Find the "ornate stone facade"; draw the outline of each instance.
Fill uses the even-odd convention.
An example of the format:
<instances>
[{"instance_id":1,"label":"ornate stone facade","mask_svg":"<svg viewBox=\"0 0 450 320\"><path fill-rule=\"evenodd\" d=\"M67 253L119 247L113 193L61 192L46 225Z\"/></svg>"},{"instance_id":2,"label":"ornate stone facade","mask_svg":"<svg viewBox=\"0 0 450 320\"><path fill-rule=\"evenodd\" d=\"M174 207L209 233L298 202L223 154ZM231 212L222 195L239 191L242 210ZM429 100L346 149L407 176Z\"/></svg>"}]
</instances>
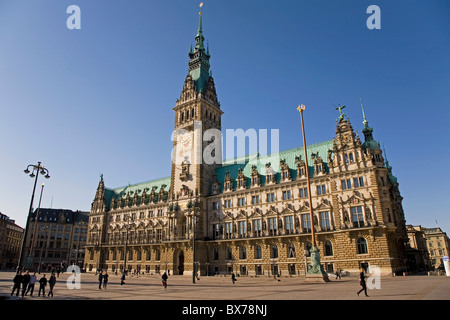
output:
<instances>
[{"instance_id":1,"label":"ornate stone facade","mask_svg":"<svg viewBox=\"0 0 450 320\"><path fill-rule=\"evenodd\" d=\"M170 177L115 189L106 189L101 177L90 215L86 260L88 270L99 268L115 271L124 269L150 273L168 269L174 274L192 274L194 269L193 258L195 253L196 269L202 275L222 274L236 272L242 275L303 275L309 262L309 249L311 245L311 227L315 227L316 239L325 270L332 272L337 269L355 272L361 268L379 267L385 274L405 270L407 236L401 196L392 169L384 158L379 143L373 139L372 132L364 115L363 143L340 107L340 115L336 124L336 137L332 140L308 146L308 154L304 155L303 148L284 151L267 157L245 158L242 162L209 163L200 161L204 152L222 160L221 142L214 140L204 141L204 135L209 129L221 130L221 108L209 68L209 50L203 46L202 15L200 21L195 48L189 52L189 71L180 96L174 108L175 118L174 159ZM310 172L312 203L309 203L305 170ZM311 159L309 168L305 167L304 157ZM310 222L309 207L313 208L313 221Z\"/></svg>"}]
</instances>

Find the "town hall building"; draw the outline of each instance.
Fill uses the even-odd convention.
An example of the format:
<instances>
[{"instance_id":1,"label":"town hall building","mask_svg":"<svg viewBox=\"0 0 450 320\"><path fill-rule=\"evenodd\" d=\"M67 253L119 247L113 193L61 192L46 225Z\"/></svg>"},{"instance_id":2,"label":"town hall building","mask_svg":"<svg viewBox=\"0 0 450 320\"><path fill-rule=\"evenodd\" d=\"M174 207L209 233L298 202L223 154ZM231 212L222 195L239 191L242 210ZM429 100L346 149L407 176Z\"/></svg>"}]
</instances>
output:
<instances>
[{"instance_id":1,"label":"town hall building","mask_svg":"<svg viewBox=\"0 0 450 320\"><path fill-rule=\"evenodd\" d=\"M234 273L244 276L293 276L304 275L310 263L309 250L312 245L311 232L314 228L322 265L328 273L339 269L356 273L361 267L370 272L376 267L383 273L406 271L406 249L408 238L399 185L363 112L363 141L353 128L349 118L340 110L333 139L307 146L308 154L304 154L303 148L288 150L260 158L258 154L221 162L199 161L198 155L206 151L216 157L222 157L220 140L200 141L195 133L198 129L202 135L211 130L221 131L221 117L224 111L218 101L214 80L209 70L210 48L205 49L201 14L194 48L189 51L189 69L180 95L174 108L175 118L174 129L177 135L173 143L174 157L170 173L163 178L116 188L107 188L102 175L90 211L85 257L87 271L106 270L110 272L135 271L147 273L156 273L170 270L171 274L188 275L220 275ZM306 175L307 169L310 177L311 194L309 196ZM312 206L313 218L309 215Z\"/></svg>"}]
</instances>

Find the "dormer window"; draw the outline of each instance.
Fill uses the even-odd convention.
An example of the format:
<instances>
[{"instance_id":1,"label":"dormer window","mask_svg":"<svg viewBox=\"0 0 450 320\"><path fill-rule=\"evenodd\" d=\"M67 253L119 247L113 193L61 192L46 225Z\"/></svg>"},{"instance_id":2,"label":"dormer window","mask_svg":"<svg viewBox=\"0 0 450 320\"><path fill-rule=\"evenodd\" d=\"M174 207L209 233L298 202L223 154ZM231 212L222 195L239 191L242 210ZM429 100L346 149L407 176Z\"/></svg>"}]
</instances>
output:
<instances>
[{"instance_id":1,"label":"dormer window","mask_svg":"<svg viewBox=\"0 0 450 320\"><path fill-rule=\"evenodd\" d=\"M266 184L269 183L275 183L275 173L271 166L271 165L270 161L269 163L266 163Z\"/></svg>"},{"instance_id":2,"label":"dormer window","mask_svg":"<svg viewBox=\"0 0 450 320\"><path fill-rule=\"evenodd\" d=\"M257 168L254 164L252 167L252 174L251 178L252 182L252 186L260 186L260 176L258 172Z\"/></svg>"},{"instance_id":3,"label":"dormer window","mask_svg":"<svg viewBox=\"0 0 450 320\"><path fill-rule=\"evenodd\" d=\"M239 168L239 171L237 181L237 186L240 190L240 188L245 188L246 186L246 179L242 169L243 168Z\"/></svg>"},{"instance_id":4,"label":"dormer window","mask_svg":"<svg viewBox=\"0 0 450 320\"><path fill-rule=\"evenodd\" d=\"M225 175L224 184L224 190L227 191L231 191L232 189L232 180L230 176L229 171L227 171Z\"/></svg>"},{"instance_id":5,"label":"dormer window","mask_svg":"<svg viewBox=\"0 0 450 320\"><path fill-rule=\"evenodd\" d=\"M297 165L297 176L298 178L306 176L306 167L305 163L299 155L295 157L295 161Z\"/></svg>"},{"instance_id":6,"label":"dormer window","mask_svg":"<svg viewBox=\"0 0 450 320\"><path fill-rule=\"evenodd\" d=\"M287 164L285 159L282 159L280 162L281 172L282 180L286 181L291 179L290 170L288 164Z\"/></svg>"}]
</instances>

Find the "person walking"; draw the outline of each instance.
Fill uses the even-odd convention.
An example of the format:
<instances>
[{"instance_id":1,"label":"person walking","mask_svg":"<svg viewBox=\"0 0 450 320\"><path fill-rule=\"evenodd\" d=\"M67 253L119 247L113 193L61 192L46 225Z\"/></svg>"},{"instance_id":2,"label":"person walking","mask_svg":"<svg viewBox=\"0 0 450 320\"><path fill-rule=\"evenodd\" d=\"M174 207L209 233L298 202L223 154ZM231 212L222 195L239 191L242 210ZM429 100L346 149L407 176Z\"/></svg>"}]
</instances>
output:
<instances>
[{"instance_id":1,"label":"person walking","mask_svg":"<svg viewBox=\"0 0 450 320\"><path fill-rule=\"evenodd\" d=\"M17 291L16 297L17 296L19 295L20 287L22 283L23 279L22 272L20 271L18 271L13 280L14 285L11 293L11 297L14 293L16 289Z\"/></svg>"},{"instance_id":2,"label":"person walking","mask_svg":"<svg viewBox=\"0 0 450 320\"><path fill-rule=\"evenodd\" d=\"M236 278L234 272L233 272L231 276L232 283L234 284L236 282Z\"/></svg>"},{"instance_id":3,"label":"person walking","mask_svg":"<svg viewBox=\"0 0 450 320\"><path fill-rule=\"evenodd\" d=\"M125 274L126 273L122 272L121 277L121 284L120 282L121 285L125 284L124 280L125 282Z\"/></svg>"},{"instance_id":4,"label":"person walking","mask_svg":"<svg viewBox=\"0 0 450 320\"><path fill-rule=\"evenodd\" d=\"M341 279L341 270L339 269L337 269L335 274L336 276L336 281L338 278Z\"/></svg>"},{"instance_id":5,"label":"person walking","mask_svg":"<svg viewBox=\"0 0 450 320\"><path fill-rule=\"evenodd\" d=\"M164 274L162 276L162 284L164 287L165 290L167 287L167 282L168 276L165 271Z\"/></svg>"},{"instance_id":6,"label":"person walking","mask_svg":"<svg viewBox=\"0 0 450 320\"><path fill-rule=\"evenodd\" d=\"M361 268L360 273L360 284L362 287L362 289L356 293L359 295L363 290L365 294L365 296L369 297L367 293L366 279L364 270L365 269Z\"/></svg>"},{"instance_id":7,"label":"person walking","mask_svg":"<svg viewBox=\"0 0 450 320\"><path fill-rule=\"evenodd\" d=\"M109 276L106 271L105 274L103 276L103 288L106 289L107 287L108 280Z\"/></svg>"},{"instance_id":8,"label":"person walking","mask_svg":"<svg viewBox=\"0 0 450 320\"><path fill-rule=\"evenodd\" d=\"M26 290L28 287L28 285L30 281L30 275L28 269L25 274L24 276L23 274L22 283L22 297L24 297Z\"/></svg>"},{"instance_id":9,"label":"person walking","mask_svg":"<svg viewBox=\"0 0 450 320\"><path fill-rule=\"evenodd\" d=\"M48 295L50 298L50 294L53 298L53 289L56 283L56 277L54 273L52 273L48 282L49 282L49 287L50 287Z\"/></svg>"},{"instance_id":10,"label":"person walking","mask_svg":"<svg viewBox=\"0 0 450 320\"><path fill-rule=\"evenodd\" d=\"M30 293L31 298L33 295L35 284L37 279L36 276L36 272L34 272L31 276L30 274L30 279L27 290L25 293L25 295L27 295L29 291Z\"/></svg>"},{"instance_id":11,"label":"person walking","mask_svg":"<svg viewBox=\"0 0 450 320\"><path fill-rule=\"evenodd\" d=\"M39 289L38 296L40 296L42 290L43 296L44 298L45 296L45 288L47 284L47 279L45 274L43 274L43 278L42 276L40 280L39 281L39 285L40 283Z\"/></svg>"},{"instance_id":12,"label":"person walking","mask_svg":"<svg viewBox=\"0 0 450 320\"><path fill-rule=\"evenodd\" d=\"M99 287L100 291L102 289L102 285L103 277L102 271L100 271L98 277Z\"/></svg>"}]
</instances>

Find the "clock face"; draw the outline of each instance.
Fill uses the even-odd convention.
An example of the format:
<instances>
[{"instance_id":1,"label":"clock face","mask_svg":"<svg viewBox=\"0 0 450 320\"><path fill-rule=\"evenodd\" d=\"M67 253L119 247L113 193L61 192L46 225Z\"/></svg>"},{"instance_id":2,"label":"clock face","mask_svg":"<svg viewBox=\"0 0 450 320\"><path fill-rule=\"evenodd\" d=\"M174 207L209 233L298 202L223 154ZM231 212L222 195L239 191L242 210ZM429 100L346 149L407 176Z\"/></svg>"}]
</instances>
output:
<instances>
[{"instance_id":1,"label":"clock face","mask_svg":"<svg viewBox=\"0 0 450 320\"><path fill-rule=\"evenodd\" d=\"M192 139L190 133L187 133L183 135L178 137L177 146L178 152L178 156L181 157L189 157L191 152L192 144Z\"/></svg>"}]
</instances>

